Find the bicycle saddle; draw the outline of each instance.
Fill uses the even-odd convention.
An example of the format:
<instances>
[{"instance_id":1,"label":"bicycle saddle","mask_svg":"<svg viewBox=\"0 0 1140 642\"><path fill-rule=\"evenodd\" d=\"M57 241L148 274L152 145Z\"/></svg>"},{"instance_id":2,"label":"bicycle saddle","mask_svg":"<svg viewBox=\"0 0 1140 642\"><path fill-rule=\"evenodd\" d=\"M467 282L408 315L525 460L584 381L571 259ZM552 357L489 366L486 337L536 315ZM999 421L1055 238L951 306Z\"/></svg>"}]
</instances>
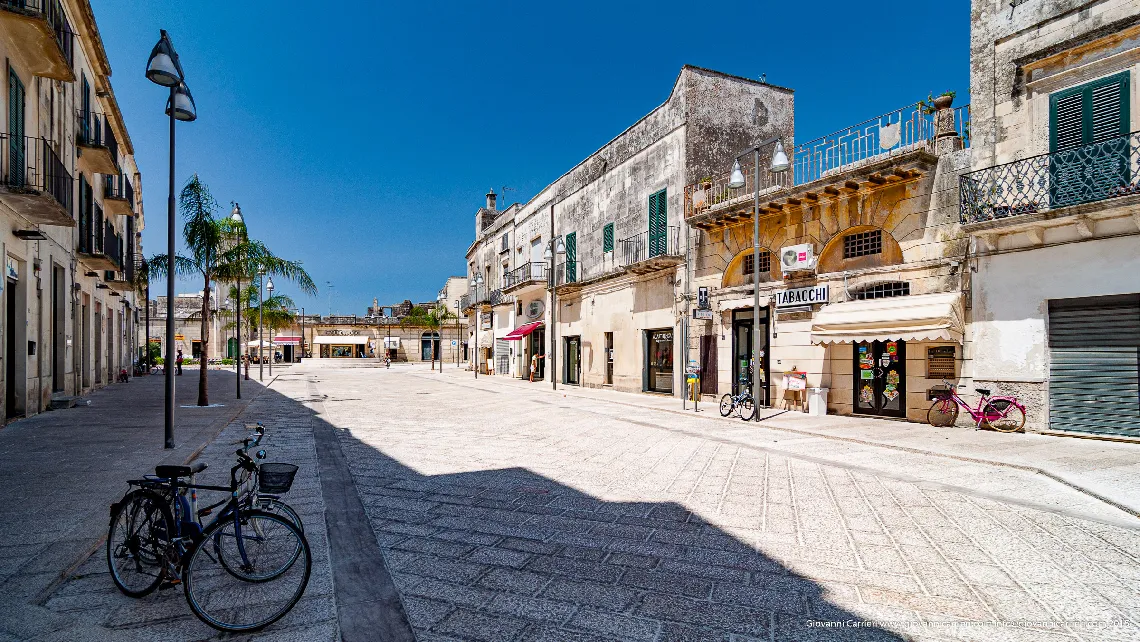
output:
<instances>
[{"instance_id":1,"label":"bicycle saddle","mask_svg":"<svg viewBox=\"0 0 1140 642\"><path fill-rule=\"evenodd\" d=\"M975 391L984 396L989 396L991 392L992 391L988 389L984 389L976 388Z\"/></svg>"},{"instance_id":2,"label":"bicycle saddle","mask_svg":"<svg viewBox=\"0 0 1140 642\"><path fill-rule=\"evenodd\" d=\"M185 477L202 472L207 468L206 462L198 462L190 466L178 465L158 465L155 469L155 475L162 478L171 479Z\"/></svg>"}]
</instances>

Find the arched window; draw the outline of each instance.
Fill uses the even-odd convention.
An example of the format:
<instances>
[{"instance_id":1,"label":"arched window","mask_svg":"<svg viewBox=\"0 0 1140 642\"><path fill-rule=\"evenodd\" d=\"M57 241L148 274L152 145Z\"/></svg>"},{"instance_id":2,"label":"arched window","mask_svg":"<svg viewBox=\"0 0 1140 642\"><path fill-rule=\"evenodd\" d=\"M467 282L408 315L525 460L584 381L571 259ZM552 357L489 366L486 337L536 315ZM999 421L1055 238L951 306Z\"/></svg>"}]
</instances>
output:
<instances>
[{"instance_id":1,"label":"arched window","mask_svg":"<svg viewBox=\"0 0 1140 642\"><path fill-rule=\"evenodd\" d=\"M856 300L866 300L900 296L906 296L910 294L910 282L900 281L894 282L884 282L871 285L865 286L852 292L852 297Z\"/></svg>"},{"instance_id":2,"label":"arched window","mask_svg":"<svg viewBox=\"0 0 1140 642\"><path fill-rule=\"evenodd\" d=\"M425 361L429 361L433 359L440 360L440 336L438 332L424 332L421 336L421 359Z\"/></svg>"}]
</instances>

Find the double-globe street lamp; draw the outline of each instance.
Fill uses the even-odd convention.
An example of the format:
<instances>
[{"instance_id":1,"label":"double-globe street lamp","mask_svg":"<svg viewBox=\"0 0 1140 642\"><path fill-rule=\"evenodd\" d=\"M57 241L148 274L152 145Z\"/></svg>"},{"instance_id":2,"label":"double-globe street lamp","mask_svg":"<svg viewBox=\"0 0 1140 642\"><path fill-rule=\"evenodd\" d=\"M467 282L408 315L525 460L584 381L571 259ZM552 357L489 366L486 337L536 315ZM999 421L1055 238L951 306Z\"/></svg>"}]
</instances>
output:
<instances>
[{"instance_id":1,"label":"double-globe street lamp","mask_svg":"<svg viewBox=\"0 0 1140 642\"><path fill-rule=\"evenodd\" d=\"M479 340L481 329L481 310L478 292L480 287L484 282L481 274L476 274L469 284L474 291L473 303L475 307L475 326L473 336L474 341L473 370L477 380L479 364L478 354L480 342Z\"/></svg>"},{"instance_id":2,"label":"double-globe street lamp","mask_svg":"<svg viewBox=\"0 0 1140 642\"><path fill-rule=\"evenodd\" d=\"M265 362L263 351L265 346L264 329L264 320L265 290L268 290L271 297L274 288L271 277L266 277L266 271L263 267L258 270L259 280L259 295L258 346L259 368L259 381L264 381L264 368Z\"/></svg>"},{"instance_id":3,"label":"double-globe street lamp","mask_svg":"<svg viewBox=\"0 0 1140 642\"><path fill-rule=\"evenodd\" d=\"M235 357L236 375L236 398L241 400L242 358L246 352L242 344L241 329L241 301L242 295L240 275L236 280L235 318L237 353ZM244 241L247 234L244 219L239 204L235 202L231 214L231 221L235 229L235 233L241 237L237 239L238 243Z\"/></svg>"},{"instance_id":4,"label":"double-globe street lamp","mask_svg":"<svg viewBox=\"0 0 1140 642\"><path fill-rule=\"evenodd\" d=\"M151 82L170 88L166 110L169 120L169 170L167 232L167 292L168 310L166 322L166 335L164 421L164 448L174 449L174 411L175 389L174 370L171 366L175 360L174 348L175 324L174 320L175 282L175 129L176 120L188 122L196 120L196 106L184 80L184 75L178 56L166 31L160 29L160 38L150 54L145 75Z\"/></svg>"},{"instance_id":5,"label":"double-globe street lamp","mask_svg":"<svg viewBox=\"0 0 1140 642\"><path fill-rule=\"evenodd\" d=\"M556 288L558 284L555 268L555 258L564 257L566 252L563 239L561 235L552 239L547 246L543 255L548 264L548 279L551 296L550 311L551 315L550 344L550 355L549 372L552 384L552 389L556 390L557 386L557 297Z\"/></svg>"},{"instance_id":6,"label":"double-globe street lamp","mask_svg":"<svg viewBox=\"0 0 1140 642\"><path fill-rule=\"evenodd\" d=\"M759 238L760 234L759 212L760 194L760 150L774 143L769 169L773 174L788 171L790 163L779 137L772 137L739 154L734 161L728 187L734 189L744 188L746 181L739 162L740 158L750 153L754 156L753 178L754 192L754 208L753 263L752 277L754 293L753 316L753 339L751 367L751 392L754 405L759 406L759 399L756 382L758 378L761 361L760 350L760 301L758 273L760 246ZM760 421L760 416L757 411L754 415L754 421Z\"/></svg>"}]
</instances>

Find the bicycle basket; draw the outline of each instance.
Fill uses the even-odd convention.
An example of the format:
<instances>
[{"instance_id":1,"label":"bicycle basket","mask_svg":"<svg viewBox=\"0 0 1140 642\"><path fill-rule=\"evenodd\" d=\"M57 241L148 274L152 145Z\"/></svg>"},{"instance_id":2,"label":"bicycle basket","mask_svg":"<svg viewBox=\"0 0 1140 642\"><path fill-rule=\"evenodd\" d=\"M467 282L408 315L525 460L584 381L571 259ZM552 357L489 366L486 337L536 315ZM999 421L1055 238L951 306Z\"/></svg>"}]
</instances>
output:
<instances>
[{"instance_id":1,"label":"bicycle basket","mask_svg":"<svg viewBox=\"0 0 1140 642\"><path fill-rule=\"evenodd\" d=\"M288 492L298 469L296 465L281 463L264 463L259 466L258 485L260 492L272 494L283 494Z\"/></svg>"}]
</instances>

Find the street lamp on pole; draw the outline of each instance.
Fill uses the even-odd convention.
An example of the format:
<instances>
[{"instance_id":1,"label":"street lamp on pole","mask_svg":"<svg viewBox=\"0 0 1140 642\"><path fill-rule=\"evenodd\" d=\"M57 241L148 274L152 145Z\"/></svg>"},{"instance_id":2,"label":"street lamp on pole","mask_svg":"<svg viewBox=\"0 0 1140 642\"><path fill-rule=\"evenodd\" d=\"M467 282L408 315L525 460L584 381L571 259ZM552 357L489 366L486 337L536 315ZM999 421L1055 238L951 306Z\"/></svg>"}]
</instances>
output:
<instances>
[{"instance_id":1,"label":"street lamp on pole","mask_svg":"<svg viewBox=\"0 0 1140 642\"><path fill-rule=\"evenodd\" d=\"M555 259L562 257L566 254L564 240L559 236L551 240L544 253L544 258L549 264L548 271L551 296L551 329L550 362L549 370L553 389L557 390L557 296L556 289L557 283L556 264Z\"/></svg>"},{"instance_id":2,"label":"street lamp on pole","mask_svg":"<svg viewBox=\"0 0 1140 642\"><path fill-rule=\"evenodd\" d=\"M455 349L457 368L458 370L460 367L460 352L461 346L460 325L459 321L460 317L460 300L456 299L455 305L456 309L456 344Z\"/></svg>"},{"instance_id":3,"label":"street lamp on pole","mask_svg":"<svg viewBox=\"0 0 1140 642\"><path fill-rule=\"evenodd\" d=\"M166 110L169 120L169 166L167 232L167 294L168 310L166 322L166 338L164 414L164 448L171 449L175 447L174 434L174 411L175 389L174 370L171 366L175 360L174 347L175 325L174 321L176 228L175 211L175 122L179 120L189 122L196 120L196 107L184 80L184 75L178 56L166 31L160 29L160 37L149 57L145 74L148 79L157 84L169 88L169 95Z\"/></svg>"},{"instance_id":4,"label":"street lamp on pole","mask_svg":"<svg viewBox=\"0 0 1140 642\"><path fill-rule=\"evenodd\" d=\"M259 381L263 381L264 375L264 358L263 354L264 342L264 328L263 324L264 300L264 284L266 272L264 268L259 268L258 272L259 278L259 299L258 340L259 374Z\"/></svg>"},{"instance_id":5,"label":"street lamp on pole","mask_svg":"<svg viewBox=\"0 0 1140 642\"><path fill-rule=\"evenodd\" d=\"M479 359L478 358L481 317L481 309L479 306L479 288L483 283L483 278L481 274L477 274L470 282L471 287L474 291L475 319L475 327L473 335L474 341L473 369L475 374L475 378L478 378Z\"/></svg>"},{"instance_id":6,"label":"street lamp on pole","mask_svg":"<svg viewBox=\"0 0 1140 642\"><path fill-rule=\"evenodd\" d=\"M236 280L235 315L235 326L237 349L237 354L235 360L237 378L236 385L236 398L241 400L242 358L246 351L242 345L241 328L241 301L242 295L240 275ZM238 243L244 242L246 234L246 229L244 219L239 204L235 202L231 214L231 221L235 229L235 233L239 235Z\"/></svg>"},{"instance_id":7,"label":"street lamp on pole","mask_svg":"<svg viewBox=\"0 0 1140 642\"><path fill-rule=\"evenodd\" d=\"M271 338L270 343L269 375L272 379L272 366L275 359L275 348L273 340ZM274 285L271 277L268 276L265 287L271 299L274 288ZM270 332L273 332L272 328Z\"/></svg>"},{"instance_id":8,"label":"street lamp on pole","mask_svg":"<svg viewBox=\"0 0 1140 642\"><path fill-rule=\"evenodd\" d=\"M753 271L752 277L754 293L753 310L753 340L751 366L751 392L754 405L759 406L759 397L756 382L759 377L759 370L761 362L760 349L760 301L758 273L760 246L759 238L760 234L759 212L760 194L760 150L765 147L774 143L769 169L773 174L788 171L790 163L779 137L773 137L738 155L734 162L728 187L735 189L744 187L746 182L738 160L748 153L752 153L754 158L754 202ZM753 416L756 421L761 420L757 411Z\"/></svg>"}]
</instances>

